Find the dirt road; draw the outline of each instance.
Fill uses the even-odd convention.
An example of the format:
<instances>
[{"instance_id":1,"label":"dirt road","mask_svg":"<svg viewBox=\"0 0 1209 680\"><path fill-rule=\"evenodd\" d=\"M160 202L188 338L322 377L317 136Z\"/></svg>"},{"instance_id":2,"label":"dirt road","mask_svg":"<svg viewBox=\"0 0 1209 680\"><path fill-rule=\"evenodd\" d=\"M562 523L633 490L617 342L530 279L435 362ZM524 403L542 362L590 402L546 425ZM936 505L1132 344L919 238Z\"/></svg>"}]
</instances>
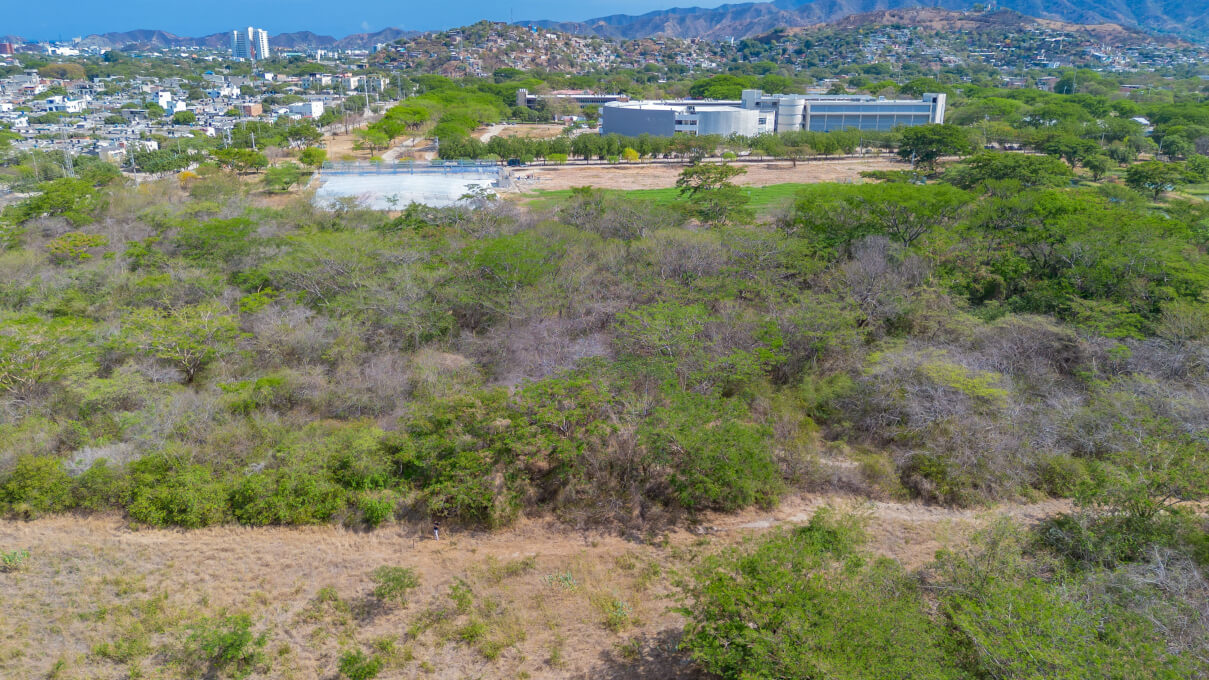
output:
<instances>
[{"instance_id":1,"label":"dirt road","mask_svg":"<svg viewBox=\"0 0 1209 680\"><path fill-rule=\"evenodd\" d=\"M843 496L809 495L789 499L775 510L703 517L700 527L638 537L575 529L549 519L525 520L505 531L483 532L443 528L441 541L432 541L427 525L395 525L367 533L337 527L277 528L222 527L191 531L133 530L118 518L57 517L28 522L0 522L0 548L29 550L28 566L20 572L0 575L0 608L8 625L0 627L0 676L13 679L42 678L62 659L66 677L115 678L164 666L196 620L222 612L247 611L268 635L272 670L254 677L332 677L338 655L350 648L395 650L380 678L532 677L537 678L672 678L692 676L673 648L683 620L669 609L675 602L668 575L707 553L774 527L803 523L822 505L850 506L868 514L873 550L915 567L928 561L939 548L959 542L989 518L1004 514L1031 522L1067 508L1060 500L974 512L898 503L873 503ZM420 583L404 607L382 609L371 596L370 573L381 564L414 568ZM120 643L143 651L117 663L103 645ZM471 591L474 603L455 609L450 588L460 583ZM480 638L466 632L471 624L484 626Z\"/></svg>"}]
</instances>

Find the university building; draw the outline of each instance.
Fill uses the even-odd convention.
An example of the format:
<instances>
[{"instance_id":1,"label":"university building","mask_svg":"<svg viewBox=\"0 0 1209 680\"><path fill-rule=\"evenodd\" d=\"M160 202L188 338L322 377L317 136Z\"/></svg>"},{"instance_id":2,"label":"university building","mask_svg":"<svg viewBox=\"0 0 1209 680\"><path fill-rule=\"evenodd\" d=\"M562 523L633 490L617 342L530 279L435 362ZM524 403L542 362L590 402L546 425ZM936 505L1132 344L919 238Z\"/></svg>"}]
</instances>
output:
<instances>
[{"instance_id":1,"label":"university building","mask_svg":"<svg viewBox=\"0 0 1209 680\"><path fill-rule=\"evenodd\" d=\"M765 133L797 131L803 130L821 132L848 129L887 131L901 125L910 126L944 122L946 95L942 93L926 93L918 100L890 100L869 95L830 95L768 94L753 89L743 91L740 100L611 101L601 106L602 134L670 136L676 133L754 136Z\"/></svg>"}]
</instances>

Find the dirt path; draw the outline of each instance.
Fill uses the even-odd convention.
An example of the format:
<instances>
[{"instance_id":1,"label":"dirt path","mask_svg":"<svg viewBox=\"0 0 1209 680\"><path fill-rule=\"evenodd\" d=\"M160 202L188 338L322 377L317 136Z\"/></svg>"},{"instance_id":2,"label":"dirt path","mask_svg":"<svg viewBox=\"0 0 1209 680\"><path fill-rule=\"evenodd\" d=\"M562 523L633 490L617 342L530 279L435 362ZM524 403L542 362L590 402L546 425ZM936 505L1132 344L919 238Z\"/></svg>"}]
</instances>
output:
<instances>
[{"instance_id":1,"label":"dirt path","mask_svg":"<svg viewBox=\"0 0 1209 680\"><path fill-rule=\"evenodd\" d=\"M510 529L490 533L444 528L441 542L431 540L428 525L396 525L365 533L334 526L291 528L220 527L191 531L133 530L118 517L57 517L28 522L0 522L0 548L29 550L29 566L21 572L0 575L0 610L12 625L0 626L0 678L42 678L60 658L67 666L67 677L116 678L128 676L132 663L145 672L166 663L163 651L119 663L97 654L98 645L142 637L143 649L162 650L180 644L189 621L227 611L248 611L269 636L273 670L253 677L333 677L337 656L348 648L393 644L415 658L391 664L379 678L531 677L536 678L672 678L692 676L673 648L683 620L670 609L675 603L669 575L708 553L774 527L804 523L823 505L849 507L868 514L872 549L912 567L928 562L938 549L961 542L988 519L1003 514L1031 522L1068 508L1061 500L977 510L957 510L906 503L871 502L836 494L792 497L775 510L706 516L698 528L643 536L576 530L550 519L523 520ZM381 564L414 568L420 583L404 608L382 611L372 608L370 573ZM451 610L450 587L462 582L473 592L474 604L465 612ZM161 606L162 633L130 612ZM467 642L459 631L474 620L487 626L482 638Z\"/></svg>"},{"instance_id":2,"label":"dirt path","mask_svg":"<svg viewBox=\"0 0 1209 680\"><path fill-rule=\"evenodd\" d=\"M474 134L481 142L486 143L489 141L508 126L501 124L493 124L480 131L476 131Z\"/></svg>"},{"instance_id":3,"label":"dirt path","mask_svg":"<svg viewBox=\"0 0 1209 680\"><path fill-rule=\"evenodd\" d=\"M416 137L412 137L404 140L399 144L389 149L380 155L384 162L397 161L402 156L414 156L419 152L425 151L431 148L431 144L427 139ZM425 145L417 150L417 146L422 144Z\"/></svg>"}]
</instances>

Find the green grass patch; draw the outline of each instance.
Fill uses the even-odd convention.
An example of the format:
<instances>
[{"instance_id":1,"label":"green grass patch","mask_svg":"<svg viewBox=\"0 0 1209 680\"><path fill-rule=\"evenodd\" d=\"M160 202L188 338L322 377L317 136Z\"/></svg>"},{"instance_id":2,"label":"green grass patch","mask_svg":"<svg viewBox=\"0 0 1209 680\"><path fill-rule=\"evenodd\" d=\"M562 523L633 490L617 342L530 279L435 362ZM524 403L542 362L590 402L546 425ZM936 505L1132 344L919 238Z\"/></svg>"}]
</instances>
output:
<instances>
[{"instance_id":1,"label":"green grass patch","mask_svg":"<svg viewBox=\"0 0 1209 680\"><path fill-rule=\"evenodd\" d=\"M1202 183L1198 184L1189 184L1180 186L1178 192L1197 197L1202 197L1209 196L1209 183Z\"/></svg>"},{"instance_id":2,"label":"green grass patch","mask_svg":"<svg viewBox=\"0 0 1209 680\"><path fill-rule=\"evenodd\" d=\"M797 192L808 185L801 183L784 183L760 187L740 187L743 192L751 197L750 206L759 214L764 214L792 200ZM682 204L678 191L674 186L669 188L628 190L610 189L602 190L605 194L632 200L650 201L658 205L671 206ZM569 199L573 191L568 190L537 190L522 197L528 206L541 209L557 207Z\"/></svg>"}]
</instances>

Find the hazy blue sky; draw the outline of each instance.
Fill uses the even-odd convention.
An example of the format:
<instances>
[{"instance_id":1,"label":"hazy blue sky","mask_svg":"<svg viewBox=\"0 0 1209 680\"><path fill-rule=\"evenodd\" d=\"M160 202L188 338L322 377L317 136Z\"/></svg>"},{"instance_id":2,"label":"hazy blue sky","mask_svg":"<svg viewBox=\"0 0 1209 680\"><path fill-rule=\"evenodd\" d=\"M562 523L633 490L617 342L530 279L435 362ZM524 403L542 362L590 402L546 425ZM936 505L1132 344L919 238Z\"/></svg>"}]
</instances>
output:
<instances>
[{"instance_id":1,"label":"hazy blue sky","mask_svg":"<svg viewBox=\"0 0 1209 680\"><path fill-rule=\"evenodd\" d=\"M63 39L95 33L141 29L159 29L186 36L198 36L250 25L266 29L271 34L303 30L340 37L352 33L377 30L391 26L413 30L436 29L468 24L480 19L507 20L541 19L576 20L617 13L635 14L676 6L718 6L722 0L555 0L520 0L511 3L488 0L467 0L439 2L364 0L162 0L3 0L4 9L0 14L0 35L18 35L26 38Z\"/></svg>"}]
</instances>

